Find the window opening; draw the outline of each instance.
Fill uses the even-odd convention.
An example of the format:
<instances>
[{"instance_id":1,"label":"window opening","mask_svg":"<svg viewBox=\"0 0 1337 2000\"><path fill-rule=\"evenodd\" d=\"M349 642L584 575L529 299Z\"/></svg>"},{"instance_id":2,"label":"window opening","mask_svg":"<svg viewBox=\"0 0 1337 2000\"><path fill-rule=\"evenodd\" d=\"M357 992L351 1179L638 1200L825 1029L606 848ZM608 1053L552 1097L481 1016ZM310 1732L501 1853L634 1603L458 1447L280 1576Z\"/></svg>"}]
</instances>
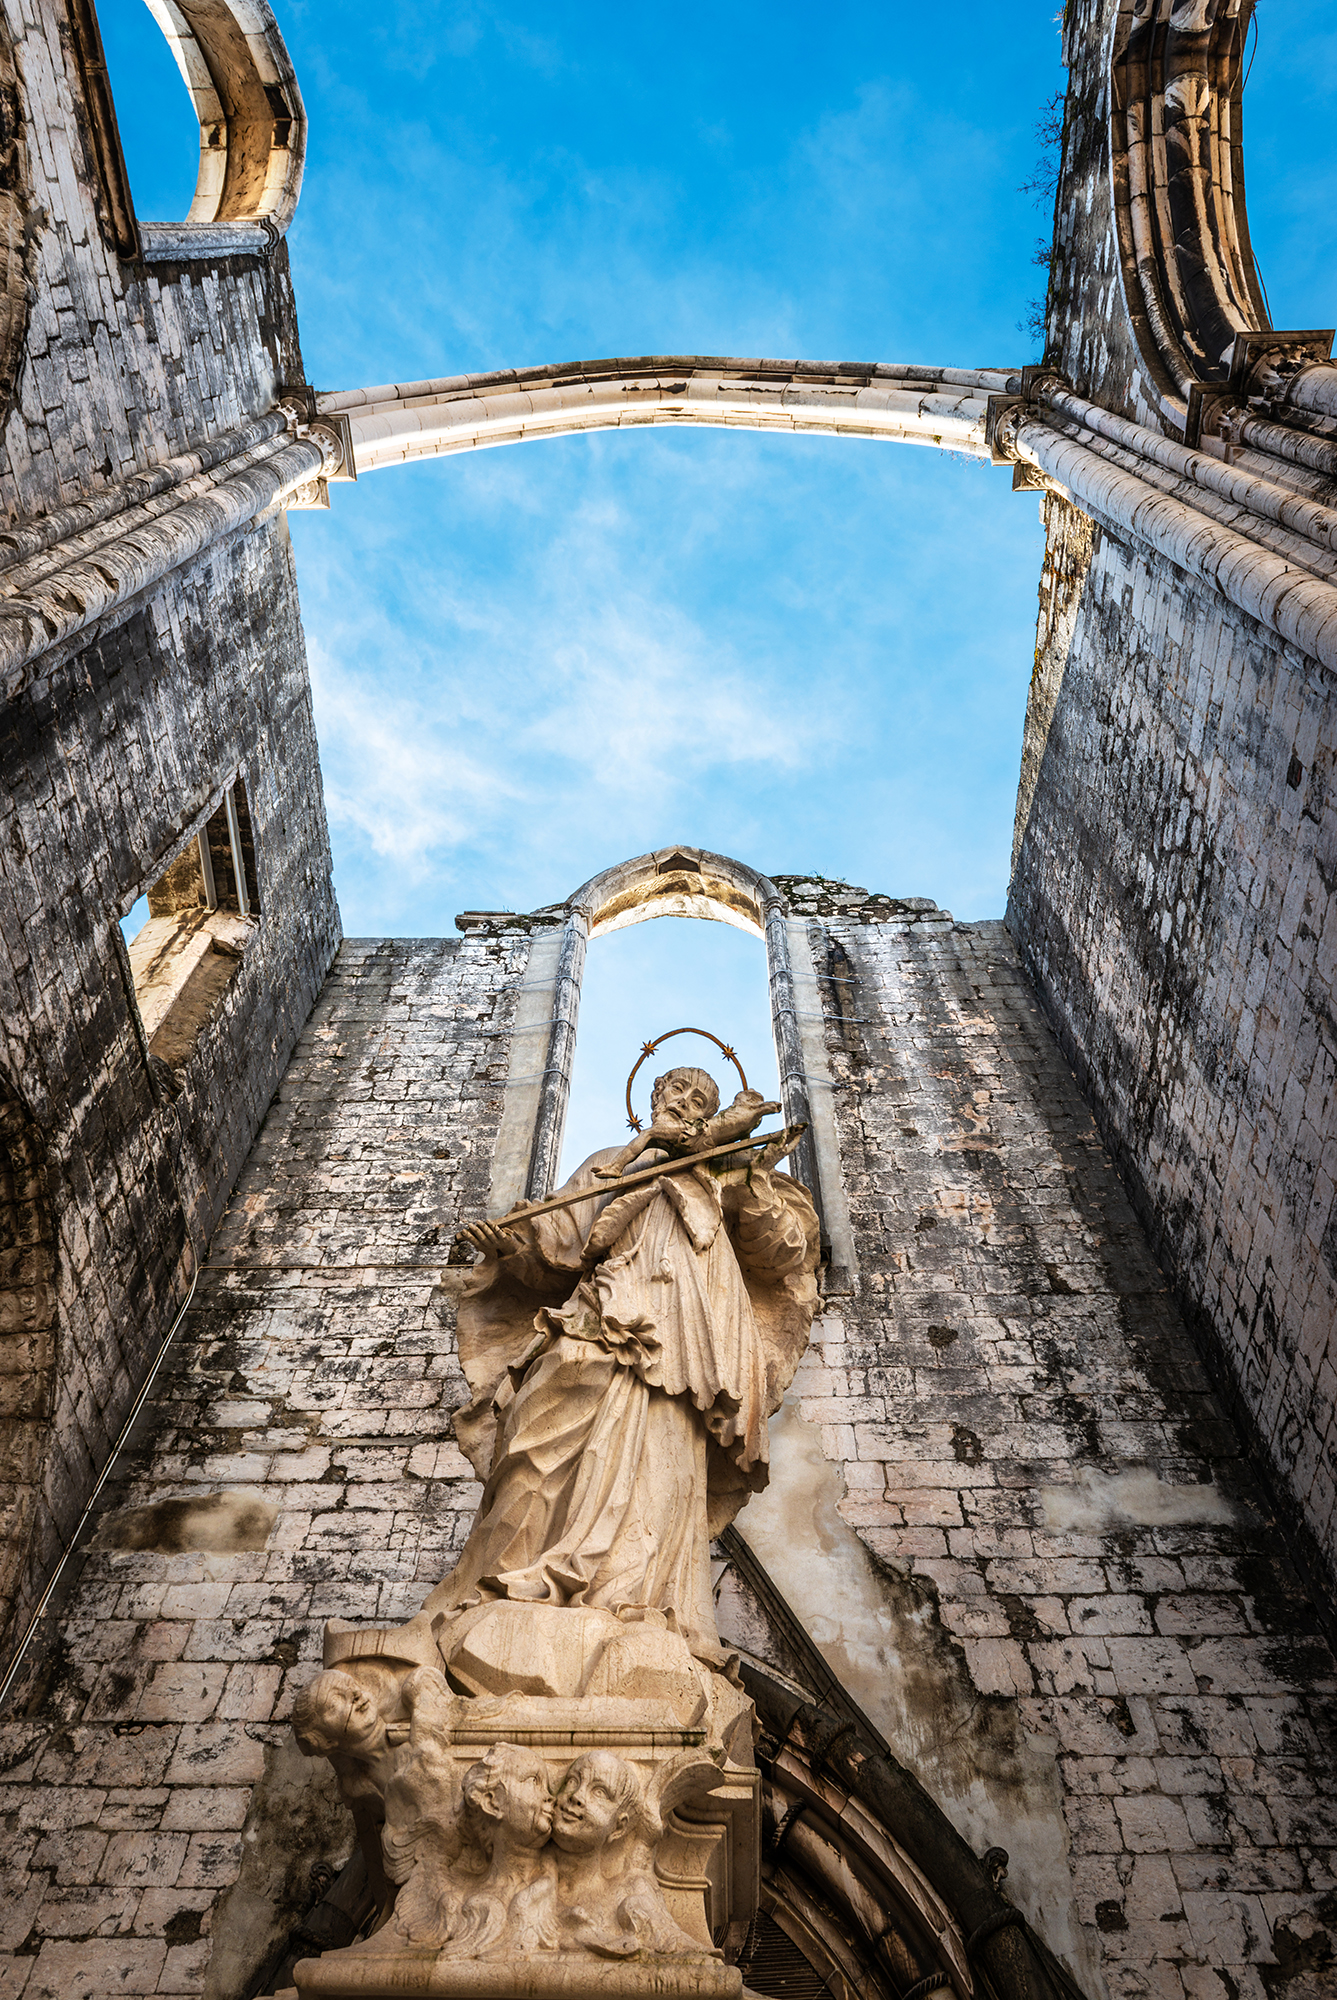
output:
<instances>
[{"instance_id":1,"label":"window opening","mask_svg":"<svg viewBox=\"0 0 1337 2000\"><path fill-rule=\"evenodd\" d=\"M683 1025L708 1029L733 1047L752 1087L772 1100L779 1100L778 1068L772 1031L765 948L760 939L718 922L660 917L592 939L588 946L560 1177L563 1181L591 1152L630 1140L625 1100L627 1077L647 1041ZM668 1042L642 1065L632 1090L635 1109L646 1122L653 1077L679 1066L702 1068L713 1077L727 1106L740 1087L734 1065L709 1040L685 1034Z\"/></svg>"},{"instance_id":2,"label":"window opening","mask_svg":"<svg viewBox=\"0 0 1337 2000\"><path fill-rule=\"evenodd\" d=\"M199 118L169 44L143 0L100 0L97 19L114 120L135 214L156 219L184 218L193 201L200 161L201 135ZM94 12L88 0L80 1L91 21Z\"/></svg>"},{"instance_id":3,"label":"window opening","mask_svg":"<svg viewBox=\"0 0 1337 2000\"><path fill-rule=\"evenodd\" d=\"M150 1054L175 1071L189 1059L205 1027L215 1016L258 922L259 901L251 823L244 785L240 777L226 791L220 805L121 921L127 940L136 1000ZM142 907L147 906L147 918L130 929Z\"/></svg>"},{"instance_id":4,"label":"window opening","mask_svg":"<svg viewBox=\"0 0 1337 2000\"><path fill-rule=\"evenodd\" d=\"M127 946L131 944L149 920L151 914L147 895L143 895L133 904L130 910L120 921L121 930Z\"/></svg>"}]
</instances>

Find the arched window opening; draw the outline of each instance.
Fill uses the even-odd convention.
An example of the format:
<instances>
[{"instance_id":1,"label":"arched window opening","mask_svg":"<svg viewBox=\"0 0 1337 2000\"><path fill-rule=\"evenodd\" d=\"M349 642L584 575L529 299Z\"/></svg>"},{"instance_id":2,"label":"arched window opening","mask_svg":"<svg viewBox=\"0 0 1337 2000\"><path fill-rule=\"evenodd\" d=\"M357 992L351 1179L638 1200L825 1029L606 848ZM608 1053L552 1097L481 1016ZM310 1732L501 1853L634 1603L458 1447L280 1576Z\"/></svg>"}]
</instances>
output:
<instances>
[{"instance_id":1,"label":"arched window opening","mask_svg":"<svg viewBox=\"0 0 1337 2000\"><path fill-rule=\"evenodd\" d=\"M627 1078L644 1045L673 1029L690 1026L708 1030L734 1049L750 1087L779 1102L779 1084L764 947L760 939L723 923L655 920L593 939L587 953L580 1020L559 1178L564 1179L594 1150L630 1139L625 1098ZM633 1086L633 1106L643 1123L648 1122L650 1091L654 1077L680 1065L705 1069L714 1079L726 1106L740 1087L737 1069L708 1039L684 1034L668 1041L642 1064Z\"/></svg>"},{"instance_id":2,"label":"arched window opening","mask_svg":"<svg viewBox=\"0 0 1337 2000\"><path fill-rule=\"evenodd\" d=\"M832 1082L823 1045L821 991L805 918L792 912L776 883L745 864L703 849L665 848L616 865L593 877L565 901L534 913L535 936L513 1026L503 1113L494 1151L490 1203L493 1216L505 1215L517 1200L541 1201L556 1187L561 1161L588 1157L574 1131L569 1154L563 1147L574 1068L587 944L658 916L703 917L764 940L773 1043L752 1030L759 1066L755 1082L772 1071L760 1052L772 1046L778 1061L777 1101L785 1124L803 1126L789 1170L812 1197L821 1230L822 1262L827 1290L846 1291L857 1283L852 1227L843 1188L831 1100ZM467 911L456 920L466 932L492 921L496 913ZM672 1027L709 1025L676 1020L636 1034L637 1047ZM614 1114L607 1101L590 1113L601 1122ZM618 1113L618 1133L626 1129L625 1104ZM599 1128L595 1145L615 1142Z\"/></svg>"},{"instance_id":3,"label":"arched window opening","mask_svg":"<svg viewBox=\"0 0 1337 2000\"><path fill-rule=\"evenodd\" d=\"M103 0L103 20L91 0L73 0L75 43L108 234L123 259L172 260L263 251L285 230L296 207L305 153L306 122L295 74L268 0ZM184 215L183 221L140 219L139 208L170 217ZM131 199L132 179L140 200Z\"/></svg>"},{"instance_id":4,"label":"arched window opening","mask_svg":"<svg viewBox=\"0 0 1337 2000\"><path fill-rule=\"evenodd\" d=\"M102 0L99 14L106 69L115 103L115 113L134 209L139 216L168 220L185 217L193 200L200 162L200 125L193 103L161 27L143 0Z\"/></svg>"}]
</instances>

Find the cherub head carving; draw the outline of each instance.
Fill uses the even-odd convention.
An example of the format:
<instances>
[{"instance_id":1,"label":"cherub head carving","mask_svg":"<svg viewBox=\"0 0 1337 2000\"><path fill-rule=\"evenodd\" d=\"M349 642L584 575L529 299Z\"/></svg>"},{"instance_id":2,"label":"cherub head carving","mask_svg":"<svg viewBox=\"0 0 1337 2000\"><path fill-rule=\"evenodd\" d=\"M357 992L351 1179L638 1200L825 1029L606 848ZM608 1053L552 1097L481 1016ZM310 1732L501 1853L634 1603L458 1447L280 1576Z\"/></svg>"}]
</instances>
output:
<instances>
[{"instance_id":1,"label":"cherub head carving","mask_svg":"<svg viewBox=\"0 0 1337 2000\"><path fill-rule=\"evenodd\" d=\"M565 1774L553 1809L552 1836L554 1846L569 1854L587 1854L606 1847L637 1831L642 1814L641 1786L632 1766L609 1751L592 1751L577 1759Z\"/></svg>"},{"instance_id":2,"label":"cherub head carving","mask_svg":"<svg viewBox=\"0 0 1337 2000\"><path fill-rule=\"evenodd\" d=\"M373 1697L348 1673L333 1669L322 1672L310 1685L299 1692L294 1703L292 1721L298 1745L306 1756L347 1756L370 1763L388 1746L387 1726Z\"/></svg>"},{"instance_id":3,"label":"cherub head carving","mask_svg":"<svg viewBox=\"0 0 1337 2000\"><path fill-rule=\"evenodd\" d=\"M504 1845L536 1848L545 1844L552 1826L553 1805L543 1760L510 1743L493 1744L484 1758L470 1767L463 1780L463 1799L466 1813L481 1847L490 1853L500 1840Z\"/></svg>"}]
</instances>

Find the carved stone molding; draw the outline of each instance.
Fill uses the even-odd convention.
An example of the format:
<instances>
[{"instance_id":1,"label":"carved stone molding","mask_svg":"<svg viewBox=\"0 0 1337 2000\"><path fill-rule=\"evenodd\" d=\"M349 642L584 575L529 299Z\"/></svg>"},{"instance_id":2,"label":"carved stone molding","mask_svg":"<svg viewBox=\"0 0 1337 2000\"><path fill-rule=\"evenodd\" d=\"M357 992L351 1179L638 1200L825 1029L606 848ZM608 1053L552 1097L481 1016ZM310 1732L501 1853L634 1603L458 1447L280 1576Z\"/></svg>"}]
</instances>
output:
<instances>
[{"instance_id":1,"label":"carved stone molding","mask_svg":"<svg viewBox=\"0 0 1337 2000\"><path fill-rule=\"evenodd\" d=\"M19 85L8 30L0 17L0 420L7 416L13 400L23 356L31 295L28 267L29 232L32 224L32 208Z\"/></svg>"},{"instance_id":2,"label":"carved stone molding","mask_svg":"<svg viewBox=\"0 0 1337 2000\"><path fill-rule=\"evenodd\" d=\"M1126 0L1118 18L1111 67L1111 166L1114 205L1128 308L1144 358L1163 395L1176 403L1186 400L1194 382L1224 382L1229 376L1236 334L1267 327L1267 314L1253 258L1245 209L1241 129L1244 47L1255 0Z\"/></svg>"},{"instance_id":3,"label":"carved stone molding","mask_svg":"<svg viewBox=\"0 0 1337 2000\"><path fill-rule=\"evenodd\" d=\"M297 1964L295 1978L302 2000L413 1992L555 1996L569 1991L708 1995L737 2000L742 1978L724 1959L725 1944L737 1951L757 1911L760 1779L752 1757L751 1702L736 1683L699 1665L662 1616L629 1621L600 1610L500 1602L483 1608L446 1647L440 1616L390 1633L331 1627L326 1669L299 1699L293 1720L303 1749L328 1756L352 1811L384 1920L362 1943Z\"/></svg>"}]
</instances>

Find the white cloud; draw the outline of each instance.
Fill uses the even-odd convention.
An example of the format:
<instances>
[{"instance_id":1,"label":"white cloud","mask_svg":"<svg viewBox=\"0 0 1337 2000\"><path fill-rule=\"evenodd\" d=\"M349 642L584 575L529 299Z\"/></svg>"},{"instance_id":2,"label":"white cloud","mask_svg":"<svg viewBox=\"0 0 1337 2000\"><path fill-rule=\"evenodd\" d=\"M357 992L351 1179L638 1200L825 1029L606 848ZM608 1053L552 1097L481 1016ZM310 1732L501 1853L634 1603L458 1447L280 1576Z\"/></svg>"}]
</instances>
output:
<instances>
[{"instance_id":1,"label":"white cloud","mask_svg":"<svg viewBox=\"0 0 1337 2000\"><path fill-rule=\"evenodd\" d=\"M452 867L459 849L540 842L555 856L569 845L568 830L598 818L633 829L645 802L662 811L706 783L746 788L749 767L767 784L837 747L843 734L838 702L815 715L798 689L768 681L763 662L745 665L680 609L609 574L610 558L591 522L559 547L523 603L425 585L426 603L365 612L356 622L340 620L328 598L313 626L310 659L330 821L412 876ZM417 657L403 661L405 622L411 620Z\"/></svg>"},{"instance_id":2,"label":"white cloud","mask_svg":"<svg viewBox=\"0 0 1337 2000\"><path fill-rule=\"evenodd\" d=\"M308 641L314 703L321 746L327 811L333 824L362 833L377 856L390 858L412 871L423 869L434 851L453 845L517 797L517 790L496 764L483 764L463 751L437 709L336 663L323 639Z\"/></svg>"}]
</instances>

